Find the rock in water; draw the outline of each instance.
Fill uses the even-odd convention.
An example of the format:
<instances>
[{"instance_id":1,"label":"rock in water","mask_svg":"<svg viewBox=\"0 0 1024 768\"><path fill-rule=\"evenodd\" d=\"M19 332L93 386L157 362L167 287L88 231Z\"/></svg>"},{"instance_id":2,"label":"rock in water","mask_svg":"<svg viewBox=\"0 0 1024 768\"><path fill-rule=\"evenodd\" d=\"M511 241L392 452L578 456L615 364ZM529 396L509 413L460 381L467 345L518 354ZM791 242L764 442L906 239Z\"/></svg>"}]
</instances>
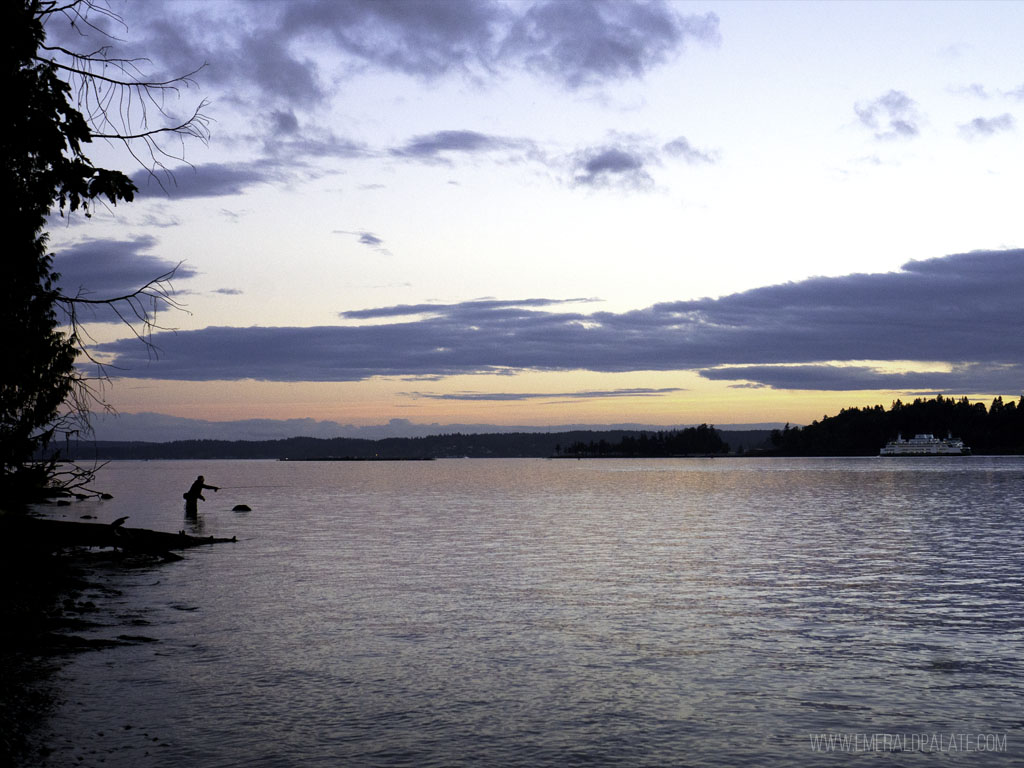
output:
<instances>
[{"instance_id":1,"label":"rock in water","mask_svg":"<svg viewBox=\"0 0 1024 768\"><path fill-rule=\"evenodd\" d=\"M232 511L239 512L247 512L252 510L248 505L244 504L239 504L233 507Z\"/></svg>"}]
</instances>

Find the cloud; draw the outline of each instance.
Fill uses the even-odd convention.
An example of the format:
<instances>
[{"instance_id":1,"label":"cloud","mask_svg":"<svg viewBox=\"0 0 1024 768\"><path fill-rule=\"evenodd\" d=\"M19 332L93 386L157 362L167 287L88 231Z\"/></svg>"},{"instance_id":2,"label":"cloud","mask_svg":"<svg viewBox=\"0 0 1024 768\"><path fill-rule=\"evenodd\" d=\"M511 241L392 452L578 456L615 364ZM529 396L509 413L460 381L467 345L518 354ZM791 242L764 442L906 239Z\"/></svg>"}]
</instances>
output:
<instances>
[{"instance_id":1,"label":"cloud","mask_svg":"<svg viewBox=\"0 0 1024 768\"><path fill-rule=\"evenodd\" d=\"M812 385L844 374L821 366L847 361L862 367L865 360L946 362L963 374L961 392L1004 392L1024 361L1024 336L1015 332L1024 313L1024 249L976 252L910 262L897 272L813 278L719 297L672 302L623 313L570 311L562 301L540 298L517 301L490 299L451 304L421 304L343 312L343 320L387 319L391 322L306 328L218 327L153 336L162 356L150 365L145 350L131 338L98 346L98 350L114 355L123 376L188 380L259 379L282 381L348 381L380 376L444 376L460 374L587 370L601 372L691 370L710 378L732 378L738 382L796 385L782 365L805 365ZM941 372L901 380L910 383L953 381ZM866 372L855 368L845 373L850 386L861 387Z\"/></svg>"},{"instance_id":2,"label":"cloud","mask_svg":"<svg viewBox=\"0 0 1024 768\"><path fill-rule=\"evenodd\" d=\"M359 244L364 245L385 255L391 255L390 251L384 246L384 240L372 232L366 231L334 230L334 234L339 234L348 235L356 237Z\"/></svg>"},{"instance_id":3,"label":"cloud","mask_svg":"<svg viewBox=\"0 0 1024 768\"><path fill-rule=\"evenodd\" d=\"M281 176L276 164L256 162L252 163L210 163L193 166L185 165L170 169L168 174L161 173L153 174L146 170L139 171L131 179L139 189L138 197L161 196L177 199L236 195L255 185L280 180Z\"/></svg>"},{"instance_id":4,"label":"cloud","mask_svg":"<svg viewBox=\"0 0 1024 768\"><path fill-rule=\"evenodd\" d=\"M952 366L950 371L922 371L892 372L869 366L825 364L815 365L739 366L700 370L700 375L706 379L730 381L746 380L750 383L733 385L739 387L770 387L776 389L842 391L865 390L882 390L916 392L936 394L961 394L980 391L991 392L1016 393L1024 381L1024 365L1006 364L995 365L970 363Z\"/></svg>"},{"instance_id":5,"label":"cloud","mask_svg":"<svg viewBox=\"0 0 1024 768\"><path fill-rule=\"evenodd\" d=\"M987 100L991 97L984 85L980 83L973 83L950 88L951 92L958 94Z\"/></svg>"},{"instance_id":6,"label":"cloud","mask_svg":"<svg viewBox=\"0 0 1024 768\"><path fill-rule=\"evenodd\" d=\"M682 15L673 3L658 0L561 0L521 3L473 0L346 0L342 2L291 0L287 3L201 4L186 8L147 3L131 9L130 28L144 33L135 50L125 50L127 56L144 50L163 73L189 72L204 61L203 84L223 87L231 99L251 103L254 97L282 118L291 106L311 108L329 99L332 83L372 68L430 80L456 75L481 84L507 72L526 71L570 90L641 77L678 56L689 42L719 43L719 20L714 14Z\"/></svg>"},{"instance_id":7,"label":"cloud","mask_svg":"<svg viewBox=\"0 0 1024 768\"><path fill-rule=\"evenodd\" d=\"M1011 90L1003 91L1003 95L1009 97L1017 99L1024 100L1024 82L1022 84Z\"/></svg>"},{"instance_id":8,"label":"cloud","mask_svg":"<svg viewBox=\"0 0 1024 768\"><path fill-rule=\"evenodd\" d=\"M680 388L622 388L611 390L599 390L553 393L497 393L475 392L441 393L413 393L416 397L439 400L478 401L490 401L501 402L535 400L539 399L557 401L613 398L624 397L660 397L668 394L685 391Z\"/></svg>"},{"instance_id":9,"label":"cloud","mask_svg":"<svg viewBox=\"0 0 1024 768\"><path fill-rule=\"evenodd\" d=\"M607 144L583 149L571 155L566 162L569 168L570 184L577 187L602 188L616 188L626 190L650 190L655 183L650 172L651 168L662 164L662 154L683 159L687 164L714 163L718 161L713 153L697 149L683 135L659 147L646 136L612 134Z\"/></svg>"},{"instance_id":10,"label":"cloud","mask_svg":"<svg viewBox=\"0 0 1024 768\"><path fill-rule=\"evenodd\" d=\"M513 25L501 48L503 56L513 61L521 61L532 71L539 72L571 89L608 81L642 77L651 69L666 62L680 51L688 38L709 44L719 42L718 17L710 13L703 16L678 16L671 4L660 2L643 3L588 0L551 0L533 4Z\"/></svg>"},{"instance_id":11,"label":"cloud","mask_svg":"<svg viewBox=\"0 0 1024 768\"><path fill-rule=\"evenodd\" d=\"M71 297L79 296L91 299L102 299L127 295L155 278L177 268L174 279L181 280L196 276L196 271L185 265L145 253L158 243L151 235L126 240L98 239L87 240L61 249L54 256L54 270L60 274L58 285L61 294Z\"/></svg>"},{"instance_id":12,"label":"cloud","mask_svg":"<svg viewBox=\"0 0 1024 768\"><path fill-rule=\"evenodd\" d=\"M297 133L299 129L299 123L297 118L293 111L289 110L273 110L269 116L272 132L277 135L289 135Z\"/></svg>"},{"instance_id":13,"label":"cloud","mask_svg":"<svg viewBox=\"0 0 1024 768\"><path fill-rule=\"evenodd\" d=\"M452 72L474 73L491 69L501 28L511 22L511 10L502 4L472 0L438 0L430 2L407 2L400 0L349 0L343 3L289 2L278 26L279 34L285 41L311 37L325 41L347 56L385 69L426 78L436 78Z\"/></svg>"},{"instance_id":14,"label":"cloud","mask_svg":"<svg viewBox=\"0 0 1024 768\"><path fill-rule=\"evenodd\" d=\"M424 78L435 78L455 72L478 78L521 67L571 89L615 80L638 78L679 53L689 39L711 44L720 41L716 15L680 16L669 2L570 0L509 4L471 0L434 0L430 2L352 0L344 3L290 2L278 28L287 37L313 36L330 41L341 53L382 68Z\"/></svg>"},{"instance_id":15,"label":"cloud","mask_svg":"<svg viewBox=\"0 0 1024 768\"><path fill-rule=\"evenodd\" d=\"M1008 113L989 118L978 117L965 124L959 126L960 133L964 138L971 139L987 137L1001 132L1014 131L1016 124L1014 117Z\"/></svg>"},{"instance_id":16,"label":"cloud","mask_svg":"<svg viewBox=\"0 0 1024 768\"><path fill-rule=\"evenodd\" d=\"M203 87L222 86L233 100L248 101L255 90L265 105L283 104L309 107L323 100L327 93L321 82L320 70L314 60L296 53L295 40L275 29L278 22L274 4L261 3L255 13L245 14L246 6L219 4L199 4L184 12L181 6L145 3L132 8L131 29L144 31L144 39L140 40L137 48L162 66L163 73L172 77L192 70L205 63L202 73Z\"/></svg>"},{"instance_id":17,"label":"cloud","mask_svg":"<svg viewBox=\"0 0 1024 768\"><path fill-rule=\"evenodd\" d=\"M337 158L346 159L372 157L377 153L363 142L341 137L328 130L304 128L295 131L271 132L263 141L263 149L269 160L263 161L259 164L269 172L281 162L294 163L304 158ZM274 174L268 174L272 179Z\"/></svg>"},{"instance_id":18,"label":"cloud","mask_svg":"<svg viewBox=\"0 0 1024 768\"><path fill-rule=\"evenodd\" d=\"M416 136L411 139L402 147L392 149L391 154L398 157L435 161L440 160L446 162L444 155L450 153L474 154L510 150L530 150L533 145L527 140L492 136L469 130L443 130L434 133Z\"/></svg>"},{"instance_id":19,"label":"cloud","mask_svg":"<svg viewBox=\"0 0 1024 768\"><path fill-rule=\"evenodd\" d=\"M323 99L326 91L320 81L318 66L310 56L301 58L293 51L297 46L283 45L279 31L272 28L258 31L250 36L241 38L240 44L227 52L224 58L233 76L228 81L242 78L246 74L260 86L260 90L280 96L287 94L287 102L308 105Z\"/></svg>"},{"instance_id":20,"label":"cloud","mask_svg":"<svg viewBox=\"0 0 1024 768\"><path fill-rule=\"evenodd\" d=\"M635 150L617 147L603 147L582 151L575 158L572 180L572 185L596 188L618 187L637 190L650 188L655 183L645 167L649 162L649 158Z\"/></svg>"},{"instance_id":21,"label":"cloud","mask_svg":"<svg viewBox=\"0 0 1024 768\"><path fill-rule=\"evenodd\" d=\"M919 125L922 119L915 101L901 91L891 90L874 100L859 102L853 108L863 125L873 130L877 139L886 140L915 137L920 133Z\"/></svg>"},{"instance_id":22,"label":"cloud","mask_svg":"<svg viewBox=\"0 0 1024 768\"><path fill-rule=\"evenodd\" d=\"M471 130L443 130L432 133L414 136L402 146L390 150L391 156L427 162L450 164L456 156L476 156L501 154L501 160L515 162L528 161L537 162L564 177L570 186L632 190L648 189L655 186L649 168L661 164L662 154L680 158L690 164L718 162L714 153L695 148L685 137L679 137L659 147L648 137L613 132L606 144L584 148L564 156L556 156L547 152L528 139L489 135Z\"/></svg>"},{"instance_id":23,"label":"cloud","mask_svg":"<svg viewBox=\"0 0 1024 768\"><path fill-rule=\"evenodd\" d=\"M532 298L519 300L479 299L453 304L424 303L411 305L399 305L359 310L351 310L339 313L340 318L353 320L378 319L422 315L440 316L457 312L464 317L471 317L478 314L482 316L492 317L501 311L513 310L525 307L545 307L566 304L591 302L595 300L578 298L559 300L542 298Z\"/></svg>"},{"instance_id":24,"label":"cloud","mask_svg":"<svg viewBox=\"0 0 1024 768\"><path fill-rule=\"evenodd\" d=\"M717 159L714 154L697 149L691 145L689 141L683 135L664 145L663 150L671 156L683 158L687 163L692 164L706 163L710 164L715 163Z\"/></svg>"}]
</instances>

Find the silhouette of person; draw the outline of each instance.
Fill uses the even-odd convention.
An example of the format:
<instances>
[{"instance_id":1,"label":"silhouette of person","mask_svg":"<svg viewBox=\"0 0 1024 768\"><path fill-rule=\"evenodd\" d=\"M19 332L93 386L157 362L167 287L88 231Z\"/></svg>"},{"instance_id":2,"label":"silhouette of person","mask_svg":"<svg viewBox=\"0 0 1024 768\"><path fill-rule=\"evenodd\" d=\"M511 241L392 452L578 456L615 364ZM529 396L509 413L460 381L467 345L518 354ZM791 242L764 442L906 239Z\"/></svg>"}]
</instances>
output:
<instances>
[{"instance_id":1,"label":"silhouette of person","mask_svg":"<svg viewBox=\"0 0 1024 768\"><path fill-rule=\"evenodd\" d=\"M211 489L216 492L220 489L216 486L205 484L205 478L201 474L193 483L190 488L183 496L185 500L186 514L192 516L196 515L198 510L197 500L206 500L202 493L203 489Z\"/></svg>"}]
</instances>

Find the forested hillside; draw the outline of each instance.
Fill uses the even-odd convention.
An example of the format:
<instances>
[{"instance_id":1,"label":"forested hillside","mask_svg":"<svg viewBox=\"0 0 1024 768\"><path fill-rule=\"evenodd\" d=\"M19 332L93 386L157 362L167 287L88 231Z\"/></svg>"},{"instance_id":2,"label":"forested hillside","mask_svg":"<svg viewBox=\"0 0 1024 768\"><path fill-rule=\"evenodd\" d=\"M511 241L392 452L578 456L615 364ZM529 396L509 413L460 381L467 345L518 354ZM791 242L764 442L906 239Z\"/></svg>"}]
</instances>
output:
<instances>
[{"instance_id":1,"label":"forested hillside","mask_svg":"<svg viewBox=\"0 0 1024 768\"><path fill-rule=\"evenodd\" d=\"M933 399L916 399L908 405L896 400L887 411L880 405L863 408L848 408L833 416L827 416L806 426L774 430L771 437L772 453L780 455L876 455L886 443L901 434L905 438L926 432L943 438L949 434L962 440L976 454L1024 454L1024 396L1017 402L1004 403L1001 397L996 397L988 408L982 403L971 403L965 396L959 400L940 396Z\"/></svg>"}]
</instances>

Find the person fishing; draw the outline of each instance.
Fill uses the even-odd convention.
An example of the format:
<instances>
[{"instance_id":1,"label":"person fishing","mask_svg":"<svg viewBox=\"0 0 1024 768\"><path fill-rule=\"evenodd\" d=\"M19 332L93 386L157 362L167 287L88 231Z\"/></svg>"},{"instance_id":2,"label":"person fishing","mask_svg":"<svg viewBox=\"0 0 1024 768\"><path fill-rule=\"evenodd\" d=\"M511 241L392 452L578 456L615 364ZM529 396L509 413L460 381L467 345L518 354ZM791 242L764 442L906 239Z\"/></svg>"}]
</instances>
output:
<instances>
[{"instance_id":1,"label":"person fishing","mask_svg":"<svg viewBox=\"0 0 1024 768\"><path fill-rule=\"evenodd\" d=\"M220 489L216 486L205 484L205 478L201 474L193 483L188 491L183 494L187 515L196 515L198 510L197 500L206 500L202 493L203 489L210 489L216 492Z\"/></svg>"}]
</instances>

